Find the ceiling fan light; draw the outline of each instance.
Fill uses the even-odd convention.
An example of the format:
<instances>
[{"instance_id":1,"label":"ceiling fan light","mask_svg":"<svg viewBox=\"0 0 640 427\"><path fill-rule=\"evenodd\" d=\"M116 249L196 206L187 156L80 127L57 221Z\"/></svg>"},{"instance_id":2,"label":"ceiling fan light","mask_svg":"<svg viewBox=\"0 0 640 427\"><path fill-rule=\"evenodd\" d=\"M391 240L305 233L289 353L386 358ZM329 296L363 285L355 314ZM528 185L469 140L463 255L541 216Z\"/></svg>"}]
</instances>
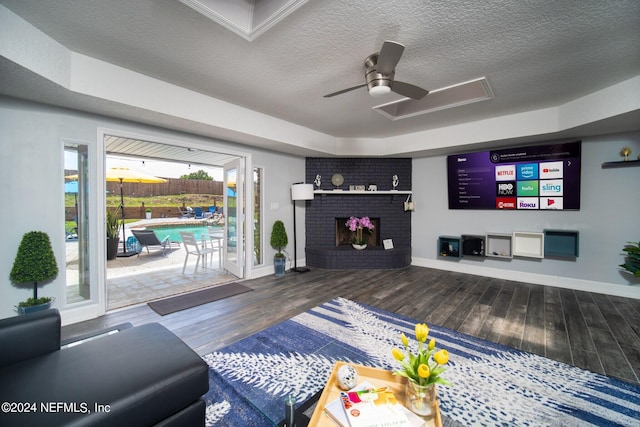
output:
<instances>
[{"instance_id":1,"label":"ceiling fan light","mask_svg":"<svg viewBox=\"0 0 640 427\"><path fill-rule=\"evenodd\" d=\"M378 85L380 86L375 86L369 89L369 95L375 98L383 96L391 92L391 88L388 86L382 85Z\"/></svg>"}]
</instances>

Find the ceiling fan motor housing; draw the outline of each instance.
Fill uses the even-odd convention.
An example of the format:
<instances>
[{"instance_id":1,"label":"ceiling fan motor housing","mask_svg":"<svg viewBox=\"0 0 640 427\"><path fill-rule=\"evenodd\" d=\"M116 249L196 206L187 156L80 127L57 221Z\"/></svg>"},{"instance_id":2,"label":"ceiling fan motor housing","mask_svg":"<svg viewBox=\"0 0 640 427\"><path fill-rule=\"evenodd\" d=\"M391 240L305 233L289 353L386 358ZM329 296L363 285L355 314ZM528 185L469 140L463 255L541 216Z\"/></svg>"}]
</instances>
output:
<instances>
[{"instance_id":1,"label":"ceiling fan motor housing","mask_svg":"<svg viewBox=\"0 0 640 427\"><path fill-rule=\"evenodd\" d=\"M394 71L389 74L382 74L377 71L378 52L369 56L365 61L365 75L368 91L374 96L378 96L390 92L390 87L395 73ZM379 90L384 87L389 89L385 90ZM380 88L376 92L376 87ZM372 94L372 89L374 90Z\"/></svg>"}]
</instances>

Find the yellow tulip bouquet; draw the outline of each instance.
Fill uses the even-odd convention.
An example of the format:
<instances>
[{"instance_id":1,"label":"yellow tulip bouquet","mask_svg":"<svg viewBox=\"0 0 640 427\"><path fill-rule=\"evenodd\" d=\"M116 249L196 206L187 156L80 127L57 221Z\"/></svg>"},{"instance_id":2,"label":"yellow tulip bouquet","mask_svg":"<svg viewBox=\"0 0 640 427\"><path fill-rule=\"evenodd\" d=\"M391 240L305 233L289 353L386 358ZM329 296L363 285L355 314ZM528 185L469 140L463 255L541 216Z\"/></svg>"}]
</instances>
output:
<instances>
[{"instance_id":1,"label":"yellow tulip bouquet","mask_svg":"<svg viewBox=\"0 0 640 427\"><path fill-rule=\"evenodd\" d=\"M445 366L449 359L448 350L436 350L436 340L432 337L426 345L430 328L424 323L415 325L415 333L418 344L418 349L415 355L409 350L409 341L407 337L403 332L401 335L401 340L404 347L404 352L398 348L392 348L392 356L402 365L402 369L393 372L394 375L399 375L407 378L411 381L420 386L426 386L433 384L452 385L449 381L439 376L446 370Z\"/></svg>"}]
</instances>

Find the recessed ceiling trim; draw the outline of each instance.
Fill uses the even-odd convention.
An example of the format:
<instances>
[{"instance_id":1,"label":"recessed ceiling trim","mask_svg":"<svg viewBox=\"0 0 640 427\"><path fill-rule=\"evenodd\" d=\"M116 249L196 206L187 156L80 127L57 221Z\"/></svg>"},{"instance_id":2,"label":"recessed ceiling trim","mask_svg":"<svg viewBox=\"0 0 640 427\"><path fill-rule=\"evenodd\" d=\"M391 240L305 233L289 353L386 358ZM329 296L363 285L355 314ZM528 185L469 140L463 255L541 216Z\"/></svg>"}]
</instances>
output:
<instances>
[{"instance_id":1,"label":"recessed ceiling trim","mask_svg":"<svg viewBox=\"0 0 640 427\"><path fill-rule=\"evenodd\" d=\"M252 41L274 26L309 0L246 0L242 1L234 0L179 0L184 4L188 6L210 19L249 41Z\"/></svg>"},{"instance_id":2,"label":"recessed ceiling trim","mask_svg":"<svg viewBox=\"0 0 640 427\"><path fill-rule=\"evenodd\" d=\"M437 89L430 91L427 96L420 100L405 98L373 107L373 110L392 120L397 120L469 104L482 101L493 99L493 93L485 76L477 79Z\"/></svg>"}]
</instances>

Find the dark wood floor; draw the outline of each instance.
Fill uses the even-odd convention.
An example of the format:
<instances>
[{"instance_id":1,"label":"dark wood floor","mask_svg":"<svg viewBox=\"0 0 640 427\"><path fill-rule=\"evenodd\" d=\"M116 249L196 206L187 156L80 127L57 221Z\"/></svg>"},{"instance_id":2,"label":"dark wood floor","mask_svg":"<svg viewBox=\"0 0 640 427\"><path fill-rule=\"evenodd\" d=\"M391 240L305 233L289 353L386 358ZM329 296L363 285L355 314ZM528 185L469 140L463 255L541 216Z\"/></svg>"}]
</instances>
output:
<instances>
[{"instance_id":1,"label":"dark wood floor","mask_svg":"<svg viewBox=\"0 0 640 427\"><path fill-rule=\"evenodd\" d=\"M159 316L145 305L110 313L98 319L63 327L63 339L127 322L135 326L151 322L159 322L171 330L201 355L211 352L338 296L411 317L419 321L442 326L624 380L640 385L640 300L516 282L413 266L402 270L315 270L305 273L288 273L282 279L271 276L242 282L254 291L165 316Z\"/></svg>"}]
</instances>

